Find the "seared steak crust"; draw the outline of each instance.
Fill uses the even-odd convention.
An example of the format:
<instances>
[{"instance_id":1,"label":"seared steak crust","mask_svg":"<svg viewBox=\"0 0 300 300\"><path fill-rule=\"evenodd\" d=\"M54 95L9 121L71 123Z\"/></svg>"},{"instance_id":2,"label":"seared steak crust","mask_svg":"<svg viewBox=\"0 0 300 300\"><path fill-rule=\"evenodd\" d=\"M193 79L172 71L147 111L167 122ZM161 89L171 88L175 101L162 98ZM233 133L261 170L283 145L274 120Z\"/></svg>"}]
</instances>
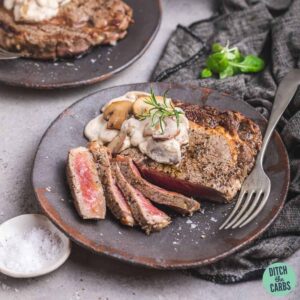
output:
<instances>
[{"instance_id":1,"label":"seared steak crust","mask_svg":"<svg viewBox=\"0 0 300 300\"><path fill-rule=\"evenodd\" d=\"M131 157L138 166L143 176L151 182L164 188L198 198L205 198L213 201L222 202L230 202L239 190L243 182L253 167L257 153L261 146L262 139L259 127L252 121L240 113L231 111L223 112L211 107L199 107L201 106L182 103L175 103L185 111L187 117L190 121L190 141L189 145L186 149L182 160L178 165L174 166L166 165L158 163L148 158L142 154L135 148L131 148L122 152L122 154Z\"/></svg>"},{"instance_id":2,"label":"seared steak crust","mask_svg":"<svg viewBox=\"0 0 300 300\"><path fill-rule=\"evenodd\" d=\"M97 166L99 176L101 180L104 189L104 193L106 198L106 203L108 207L114 216L123 224L132 227L135 223L134 219L129 206L124 196L118 187L112 175L110 160L110 155L107 148L100 145L96 142L91 142L88 147L91 152L92 153Z\"/></svg>"},{"instance_id":3,"label":"seared steak crust","mask_svg":"<svg viewBox=\"0 0 300 300\"><path fill-rule=\"evenodd\" d=\"M200 203L192 199L177 193L168 191L161 188L150 183L141 177L139 171L130 158L122 156L117 156L116 160L124 176L132 186L139 190L142 194L153 202L160 204L165 205L179 212L184 215L188 214L191 215L196 211L200 209Z\"/></svg>"},{"instance_id":4,"label":"seared steak crust","mask_svg":"<svg viewBox=\"0 0 300 300\"><path fill-rule=\"evenodd\" d=\"M169 217L165 213L161 211L157 208L152 205L150 201L143 196L143 194L128 183L121 172L119 167L116 162L112 162L112 166L114 174L117 180L117 184L121 190L124 195L127 199L134 217L137 222L146 233L149 234L154 231L159 231L169 225L171 221Z\"/></svg>"},{"instance_id":5,"label":"seared steak crust","mask_svg":"<svg viewBox=\"0 0 300 300\"><path fill-rule=\"evenodd\" d=\"M254 158L261 147L262 141L261 133L258 125L248 118L239 112L227 111L222 112L215 108L207 106L203 107L179 102L175 104L182 108L185 112L188 119L201 126L212 129L223 128L232 136L242 141L239 144L239 154L238 163L242 165L244 163L248 165Z\"/></svg>"},{"instance_id":6,"label":"seared steak crust","mask_svg":"<svg viewBox=\"0 0 300 300\"><path fill-rule=\"evenodd\" d=\"M132 9L125 3L121 0L72 0L71 2L61 7L58 15L50 20L45 21L38 23L15 23L12 12L6 10L3 6L3 1L0 1L0 46L8 50L19 52L26 57L32 57L40 59L55 59L61 57L74 56L83 53L93 46L103 44L113 44L118 40L124 38L127 33L127 29L132 21Z\"/></svg>"}]
</instances>

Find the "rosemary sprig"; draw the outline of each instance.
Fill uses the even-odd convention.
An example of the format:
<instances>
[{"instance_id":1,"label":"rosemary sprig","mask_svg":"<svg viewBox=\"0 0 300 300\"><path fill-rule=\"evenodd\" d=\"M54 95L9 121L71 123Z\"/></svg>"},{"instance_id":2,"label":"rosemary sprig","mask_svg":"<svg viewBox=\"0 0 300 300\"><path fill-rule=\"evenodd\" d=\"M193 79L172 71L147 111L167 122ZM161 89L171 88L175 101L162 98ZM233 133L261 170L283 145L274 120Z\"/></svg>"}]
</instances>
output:
<instances>
[{"instance_id":1,"label":"rosemary sprig","mask_svg":"<svg viewBox=\"0 0 300 300\"><path fill-rule=\"evenodd\" d=\"M168 91L165 92L163 96L163 103L158 102L152 88L151 87L149 99L145 100L144 102L149 105L152 106L149 111L137 117L141 120L145 120L146 118L150 118L151 120L151 127L154 127L159 124L161 131L162 135L164 132L164 128L166 124L165 119L167 117L175 117L176 119L177 127L179 127L180 115L184 113L183 112L175 108L172 103L167 104L167 93Z\"/></svg>"}]
</instances>

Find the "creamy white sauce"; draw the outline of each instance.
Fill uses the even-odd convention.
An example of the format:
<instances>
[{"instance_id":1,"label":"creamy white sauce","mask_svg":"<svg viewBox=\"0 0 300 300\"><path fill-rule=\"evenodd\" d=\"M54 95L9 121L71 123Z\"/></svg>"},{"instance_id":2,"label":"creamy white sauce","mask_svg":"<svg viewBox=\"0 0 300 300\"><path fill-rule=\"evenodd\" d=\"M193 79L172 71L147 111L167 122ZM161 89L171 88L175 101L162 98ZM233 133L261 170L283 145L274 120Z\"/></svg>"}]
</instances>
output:
<instances>
[{"instance_id":1,"label":"creamy white sauce","mask_svg":"<svg viewBox=\"0 0 300 300\"><path fill-rule=\"evenodd\" d=\"M165 140L161 140L154 138L154 133L158 133L154 130L150 136L149 133L149 127L151 127L150 121L146 119L142 121L136 119L132 117L125 121L122 126L121 131L127 134L127 136L130 141L130 146L134 147L138 147L141 152L157 162L168 164L176 164L180 162L182 158L181 150L181 146L188 144L189 140L188 131L189 125L187 118L183 115L181 115L180 118L179 128L177 128L176 120L170 118L165 122L172 122L176 126L176 130L179 130L179 132L175 137ZM168 127L164 130L167 131Z\"/></svg>"},{"instance_id":2,"label":"creamy white sauce","mask_svg":"<svg viewBox=\"0 0 300 300\"><path fill-rule=\"evenodd\" d=\"M179 125L178 127L175 117L169 117L165 119L166 125L164 129L164 133L162 133L160 128L153 128L149 119L142 120L142 121L135 118L133 116L123 122L121 130L107 129L107 122L103 117L103 113L101 115L90 121L85 128L85 136L91 141L96 140L105 145L109 144L117 135L122 134L126 135L121 151L131 147L137 147L141 152L157 162L167 164L178 164L182 158L182 146L189 144L189 121L182 113L179 118ZM113 99L101 110L103 111L112 102L123 100L132 100L133 103L139 95L143 95L147 96L150 94L138 92L129 92L123 96Z\"/></svg>"},{"instance_id":3,"label":"creamy white sauce","mask_svg":"<svg viewBox=\"0 0 300 300\"><path fill-rule=\"evenodd\" d=\"M57 15L60 7L70 2L72 0L4 0L4 7L8 10L13 10L14 17L15 21L34 22L39 22L53 18Z\"/></svg>"},{"instance_id":4,"label":"creamy white sauce","mask_svg":"<svg viewBox=\"0 0 300 300\"><path fill-rule=\"evenodd\" d=\"M174 139L172 139L164 141L156 141L149 138L139 145L139 147L140 151L145 154L153 160L159 162L159 163L172 164L177 164L181 161L182 157L181 152L181 146L179 142Z\"/></svg>"},{"instance_id":5,"label":"creamy white sauce","mask_svg":"<svg viewBox=\"0 0 300 300\"><path fill-rule=\"evenodd\" d=\"M107 121L104 119L102 114L95 118L90 121L86 126L84 132L85 136L91 141L97 141L103 144L106 144L110 142L119 134L119 130L111 129L107 129Z\"/></svg>"}]
</instances>

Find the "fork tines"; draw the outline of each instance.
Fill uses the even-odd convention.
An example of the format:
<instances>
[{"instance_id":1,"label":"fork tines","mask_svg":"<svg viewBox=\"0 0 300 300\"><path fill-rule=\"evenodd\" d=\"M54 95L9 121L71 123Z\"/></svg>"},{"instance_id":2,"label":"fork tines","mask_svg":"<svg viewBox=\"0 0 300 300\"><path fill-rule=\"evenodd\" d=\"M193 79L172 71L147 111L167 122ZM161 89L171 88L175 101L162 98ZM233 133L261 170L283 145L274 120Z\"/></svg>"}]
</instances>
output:
<instances>
[{"instance_id":1,"label":"fork tines","mask_svg":"<svg viewBox=\"0 0 300 300\"><path fill-rule=\"evenodd\" d=\"M233 210L224 223L220 227L219 229L227 229L231 228L233 229L239 227L241 228L253 220L259 213L263 208L268 198L270 193L270 189L271 185L265 187L265 189L251 190L246 189L242 187L236 204Z\"/></svg>"},{"instance_id":2,"label":"fork tines","mask_svg":"<svg viewBox=\"0 0 300 300\"><path fill-rule=\"evenodd\" d=\"M8 59L6 60L11 59L16 59L20 57L20 54L19 53L11 52L8 51L2 48L0 48L0 58L1 60Z\"/></svg>"}]
</instances>

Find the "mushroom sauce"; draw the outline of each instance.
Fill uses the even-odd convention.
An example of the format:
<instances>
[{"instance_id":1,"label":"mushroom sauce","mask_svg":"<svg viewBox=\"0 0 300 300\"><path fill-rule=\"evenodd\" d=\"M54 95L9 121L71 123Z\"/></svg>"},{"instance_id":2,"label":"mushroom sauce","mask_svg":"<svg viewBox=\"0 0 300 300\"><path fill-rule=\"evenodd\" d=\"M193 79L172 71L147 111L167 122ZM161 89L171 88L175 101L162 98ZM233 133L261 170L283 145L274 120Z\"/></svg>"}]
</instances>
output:
<instances>
[{"instance_id":1,"label":"mushroom sauce","mask_svg":"<svg viewBox=\"0 0 300 300\"><path fill-rule=\"evenodd\" d=\"M119 147L116 152L121 152L126 149L132 147L136 147L144 154L156 162L167 164L177 164L181 161L182 157L183 146L189 144L189 122L183 112L179 107L177 110L182 112L179 116L178 123L175 117L165 117L163 124L163 129L159 126L153 126L150 118L146 118L141 120L130 114L129 118L123 121L120 130L107 128L108 121L105 119L103 114L101 114L92 120L86 125L84 133L87 138L91 141L97 141L104 145L109 145L118 141ZM123 101L131 101L133 104L140 96L149 97L150 94L139 92L127 92L124 96L113 99L102 108L102 113L112 102ZM168 102L171 103L171 99L167 98Z\"/></svg>"}]
</instances>

